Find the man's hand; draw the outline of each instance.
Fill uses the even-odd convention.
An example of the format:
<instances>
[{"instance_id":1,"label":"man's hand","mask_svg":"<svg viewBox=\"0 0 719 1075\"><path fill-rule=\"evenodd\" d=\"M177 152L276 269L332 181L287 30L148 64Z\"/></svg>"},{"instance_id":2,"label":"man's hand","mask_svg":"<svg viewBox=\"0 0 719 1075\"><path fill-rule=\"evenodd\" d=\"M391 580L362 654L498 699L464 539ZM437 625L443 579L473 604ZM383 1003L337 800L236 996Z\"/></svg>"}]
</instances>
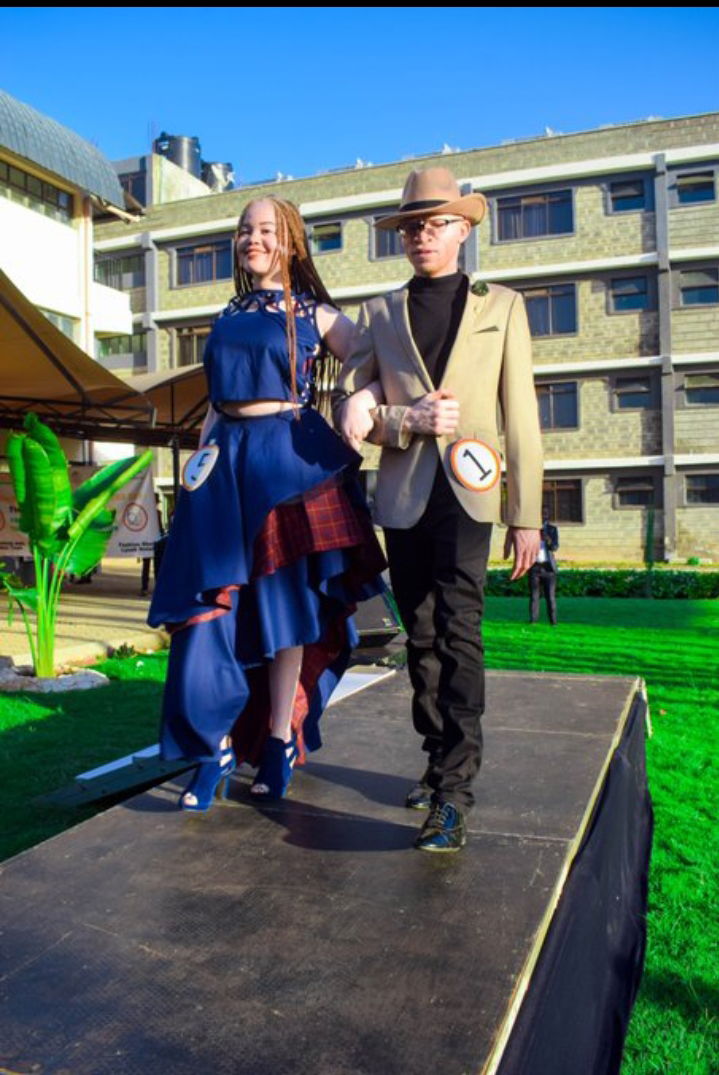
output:
<instances>
[{"instance_id":1,"label":"man's hand","mask_svg":"<svg viewBox=\"0 0 719 1075\"><path fill-rule=\"evenodd\" d=\"M537 559L540 546L540 530L520 528L509 526L505 540L503 555L506 560L513 549L514 554L513 568L510 577L510 582L518 579L527 573Z\"/></svg>"},{"instance_id":2,"label":"man's hand","mask_svg":"<svg viewBox=\"0 0 719 1075\"><path fill-rule=\"evenodd\" d=\"M444 435L452 435L457 431L459 423L459 403L454 394L446 390L436 390L421 398L418 402L408 409L404 422L405 428L410 432L437 436Z\"/></svg>"}]
</instances>

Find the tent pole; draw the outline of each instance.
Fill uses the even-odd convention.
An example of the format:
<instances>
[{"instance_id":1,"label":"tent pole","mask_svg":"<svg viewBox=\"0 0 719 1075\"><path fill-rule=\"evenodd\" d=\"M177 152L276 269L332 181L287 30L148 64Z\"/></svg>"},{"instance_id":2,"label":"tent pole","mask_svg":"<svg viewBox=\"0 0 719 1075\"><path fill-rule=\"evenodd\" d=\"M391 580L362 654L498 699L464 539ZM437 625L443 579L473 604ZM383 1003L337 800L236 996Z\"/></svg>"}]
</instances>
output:
<instances>
[{"instance_id":1,"label":"tent pole","mask_svg":"<svg viewBox=\"0 0 719 1075\"><path fill-rule=\"evenodd\" d=\"M180 445L178 435L173 435L170 440L170 444L172 452L173 476L173 482L174 502L176 505L179 494L180 480Z\"/></svg>"}]
</instances>

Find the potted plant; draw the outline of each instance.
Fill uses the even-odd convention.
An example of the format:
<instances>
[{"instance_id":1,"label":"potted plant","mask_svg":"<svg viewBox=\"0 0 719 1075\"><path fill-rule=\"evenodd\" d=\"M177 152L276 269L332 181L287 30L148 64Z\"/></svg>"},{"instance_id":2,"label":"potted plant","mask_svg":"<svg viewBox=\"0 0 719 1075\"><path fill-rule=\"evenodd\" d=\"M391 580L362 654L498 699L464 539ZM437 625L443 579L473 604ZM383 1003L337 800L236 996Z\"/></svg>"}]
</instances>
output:
<instances>
[{"instance_id":1,"label":"potted plant","mask_svg":"<svg viewBox=\"0 0 719 1075\"><path fill-rule=\"evenodd\" d=\"M0 583L13 601L17 604L24 621L36 676L52 678L56 675L54 661L56 621L63 579L68 571L77 576L86 575L98 565L104 554L114 527L115 511L106 507L113 496L129 481L151 463L152 450L107 465L73 491L70 482L67 460L55 433L32 412L24 420L24 432L9 434L6 449L12 483L20 515L18 526L28 537L34 564L35 586L26 588L6 572L0 572Z\"/></svg>"}]
</instances>

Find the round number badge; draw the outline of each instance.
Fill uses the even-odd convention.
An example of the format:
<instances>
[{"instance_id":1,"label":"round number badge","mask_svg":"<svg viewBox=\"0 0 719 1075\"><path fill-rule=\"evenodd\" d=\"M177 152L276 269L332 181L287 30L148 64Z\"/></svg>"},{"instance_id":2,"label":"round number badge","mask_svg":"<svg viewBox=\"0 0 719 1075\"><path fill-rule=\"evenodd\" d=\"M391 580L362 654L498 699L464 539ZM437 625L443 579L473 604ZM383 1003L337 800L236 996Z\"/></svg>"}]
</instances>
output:
<instances>
[{"instance_id":1,"label":"round number badge","mask_svg":"<svg viewBox=\"0 0 719 1075\"><path fill-rule=\"evenodd\" d=\"M499 480L501 471L501 461L498 452L483 441L472 438L464 438L455 442L450 448L450 464L454 477L466 488L475 492L485 492L491 490Z\"/></svg>"},{"instance_id":2,"label":"round number badge","mask_svg":"<svg viewBox=\"0 0 719 1075\"><path fill-rule=\"evenodd\" d=\"M183 488L191 492L197 489L206 481L213 469L219 455L219 447L215 445L208 445L197 450L186 462L183 470L182 479Z\"/></svg>"}]
</instances>

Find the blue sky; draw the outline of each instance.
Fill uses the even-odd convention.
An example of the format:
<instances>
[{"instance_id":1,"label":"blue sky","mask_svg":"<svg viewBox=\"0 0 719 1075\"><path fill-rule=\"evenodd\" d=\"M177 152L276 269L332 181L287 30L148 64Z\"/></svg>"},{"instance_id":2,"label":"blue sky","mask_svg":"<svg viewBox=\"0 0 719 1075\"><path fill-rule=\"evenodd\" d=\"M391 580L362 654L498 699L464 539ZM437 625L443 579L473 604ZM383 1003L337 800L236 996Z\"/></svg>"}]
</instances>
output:
<instances>
[{"instance_id":1,"label":"blue sky","mask_svg":"<svg viewBox=\"0 0 719 1075\"><path fill-rule=\"evenodd\" d=\"M357 158L377 164L439 151L445 145L469 149L542 134L546 129L566 133L657 116L665 118L719 110L717 59L719 10L700 8L266 8L0 8L0 85L9 93L93 141L111 160L142 154L161 131L199 137L203 159L233 162L237 183L255 182L282 172L295 178L354 164Z\"/></svg>"}]
</instances>

